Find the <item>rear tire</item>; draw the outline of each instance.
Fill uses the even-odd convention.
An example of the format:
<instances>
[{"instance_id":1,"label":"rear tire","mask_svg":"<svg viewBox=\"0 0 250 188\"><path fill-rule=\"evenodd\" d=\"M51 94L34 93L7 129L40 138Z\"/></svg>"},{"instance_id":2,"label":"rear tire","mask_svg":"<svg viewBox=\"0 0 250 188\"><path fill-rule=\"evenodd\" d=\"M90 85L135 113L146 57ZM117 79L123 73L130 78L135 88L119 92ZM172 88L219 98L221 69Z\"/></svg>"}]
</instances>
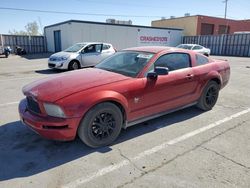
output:
<instances>
[{"instance_id":1,"label":"rear tire","mask_svg":"<svg viewBox=\"0 0 250 188\"><path fill-rule=\"evenodd\" d=\"M197 107L205 111L211 110L216 103L219 95L219 86L217 82L213 81L209 81L205 88L204 89L200 98L198 102Z\"/></svg>"},{"instance_id":2,"label":"rear tire","mask_svg":"<svg viewBox=\"0 0 250 188\"><path fill-rule=\"evenodd\" d=\"M109 102L106 102L98 104L89 110L81 122L78 129L78 135L83 142L88 146L94 148L105 146L111 144L119 135L122 127L123 117L120 109L114 104Z\"/></svg>"},{"instance_id":3,"label":"rear tire","mask_svg":"<svg viewBox=\"0 0 250 188\"><path fill-rule=\"evenodd\" d=\"M69 63L68 70L75 70L80 69L80 67L79 62L76 61L72 61Z\"/></svg>"}]
</instances>

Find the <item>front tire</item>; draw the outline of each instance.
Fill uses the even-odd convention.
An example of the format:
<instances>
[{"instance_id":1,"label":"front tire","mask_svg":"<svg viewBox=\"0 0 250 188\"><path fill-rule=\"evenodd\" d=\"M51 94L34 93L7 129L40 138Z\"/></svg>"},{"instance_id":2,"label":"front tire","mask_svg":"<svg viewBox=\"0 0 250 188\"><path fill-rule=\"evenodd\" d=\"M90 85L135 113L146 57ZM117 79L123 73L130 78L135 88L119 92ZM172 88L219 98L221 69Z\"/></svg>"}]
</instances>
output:
<instances>
[{"instance_id":1,"label":"front tire","mask_svg":"<svg viewBox=\"0 0 250 188\"><path fill-rule=\"evenodd\" d=\"M209 81L205 88L204 89L200 98L198 102L197 107L205 111L211 110L216 103L219 95L219 86L217 82L213 81Z\"/></svg>"},{"instance_id":2,"label":"front tire","mask_svg":"<svg viewBox=\"0 0 250 188\"><path fill-rule=\"evenodd\" d=\"M122 127L123 117L120 109L114 104L109 102L106 102L98 104L88 111L87 113L81 122L78 129L78 135L83 142L88 146L94 148L105 146L111 144L119 135Z\"/></svg>"},{"instance_id":3,"label":"front tire","mask_svg":"<svg viewBox=\"0 0 250 188\"><path fill-rule=\"evenodd\" d=\"M76 61L72 61L69 63L68 70L75 70L80 69L80 66L78 62Z\"/></svg>"}]
</instances>

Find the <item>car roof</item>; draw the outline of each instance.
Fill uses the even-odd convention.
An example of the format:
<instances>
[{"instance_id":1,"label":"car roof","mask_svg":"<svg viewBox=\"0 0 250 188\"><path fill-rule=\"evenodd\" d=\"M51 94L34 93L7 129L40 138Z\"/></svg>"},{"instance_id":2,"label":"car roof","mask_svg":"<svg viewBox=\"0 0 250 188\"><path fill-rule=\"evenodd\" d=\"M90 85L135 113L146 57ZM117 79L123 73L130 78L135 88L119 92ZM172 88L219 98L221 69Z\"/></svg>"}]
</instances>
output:
<instances>
[{"instance_id":1,"label":"car roof","mask_svg":"<svg viewBox=\"0 0 250 188\"><path fill-rule=\"evenodd\" d=\"M85 45L94 44L101 44L112 45L108 43L98 42L80 42L75 44L87 44Z\"/></svg>"},{"instance_id":2,"label":"car roof","mask_svg":"<svg viewBox=\"0 0 250 188\"><path fill-rule=\"evenodd\" d=\"M173 47L161 46L143 46L139 47L136 47L128 48L121 51L138 51L145 52L154 53L158 53L162 51L180 51L180 49L178 48Z\"/></svg>"},{"instance_id":3,"label":"car roof","mask_svg":"<svg viewBox=\"0 0 250 188\"><path fill-rule=\"evenodd\" d=\"M182 45L193 46L197 45L198 46L203 46L199 44L179 44Z\"/></svg>"}]
</instances>

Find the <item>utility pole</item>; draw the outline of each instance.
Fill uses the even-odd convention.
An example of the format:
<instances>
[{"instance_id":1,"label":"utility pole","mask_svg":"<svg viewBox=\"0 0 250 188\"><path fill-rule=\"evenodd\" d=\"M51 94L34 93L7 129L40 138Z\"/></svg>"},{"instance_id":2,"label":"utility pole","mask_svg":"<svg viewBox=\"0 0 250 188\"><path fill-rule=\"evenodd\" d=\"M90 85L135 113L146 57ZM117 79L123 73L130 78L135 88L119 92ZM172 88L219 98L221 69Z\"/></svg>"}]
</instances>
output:
<instances>
[{"instance_id":1,"label":"utility pole","mask_svg":"<svg viewBox=\"0 0 250 188\"><path fill-rule=\"evenodd\" d=\"M224 17L226 20L227 16L227 6L228 0L224 0L223 3L225 3L225 12Z\"/></svg>"},{"instance_id":2,"label":"utility pole","mask_svg":"<svg viewBox=\"0 0 250 188\"><path fill-rule=\"evenodd\" d=\"M226 20L227 18L227 10L228 0L224 0L223 3L225 3L225 9L224 18L226 22L225 34L228 34L228 21Z\"/></svg>"}]
</instances>

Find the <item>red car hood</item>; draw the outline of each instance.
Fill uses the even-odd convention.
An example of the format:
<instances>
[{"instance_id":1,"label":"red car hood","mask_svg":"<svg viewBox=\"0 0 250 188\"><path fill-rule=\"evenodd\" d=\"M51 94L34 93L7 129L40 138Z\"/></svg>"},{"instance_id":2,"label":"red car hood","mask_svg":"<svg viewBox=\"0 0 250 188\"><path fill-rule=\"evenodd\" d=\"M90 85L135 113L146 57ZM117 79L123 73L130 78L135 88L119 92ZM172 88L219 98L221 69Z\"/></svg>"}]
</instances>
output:
<instances>
[{"instance_id":1,"label":"red car hood","mask_svg":"<svg viewBox=\"0 0 250 188\"><path fill-rule=\"evenodd\" d=\"M88 68L85 69L63 73L36 81L24 86L23 91L24 95L30 95L36 98L36 99L48 102L53 102L57 100L72 94L78 92L91 88L123 80L128 79L128 77L122 75L107 71L95 68Z\"/></svg>"}]
</instances>

